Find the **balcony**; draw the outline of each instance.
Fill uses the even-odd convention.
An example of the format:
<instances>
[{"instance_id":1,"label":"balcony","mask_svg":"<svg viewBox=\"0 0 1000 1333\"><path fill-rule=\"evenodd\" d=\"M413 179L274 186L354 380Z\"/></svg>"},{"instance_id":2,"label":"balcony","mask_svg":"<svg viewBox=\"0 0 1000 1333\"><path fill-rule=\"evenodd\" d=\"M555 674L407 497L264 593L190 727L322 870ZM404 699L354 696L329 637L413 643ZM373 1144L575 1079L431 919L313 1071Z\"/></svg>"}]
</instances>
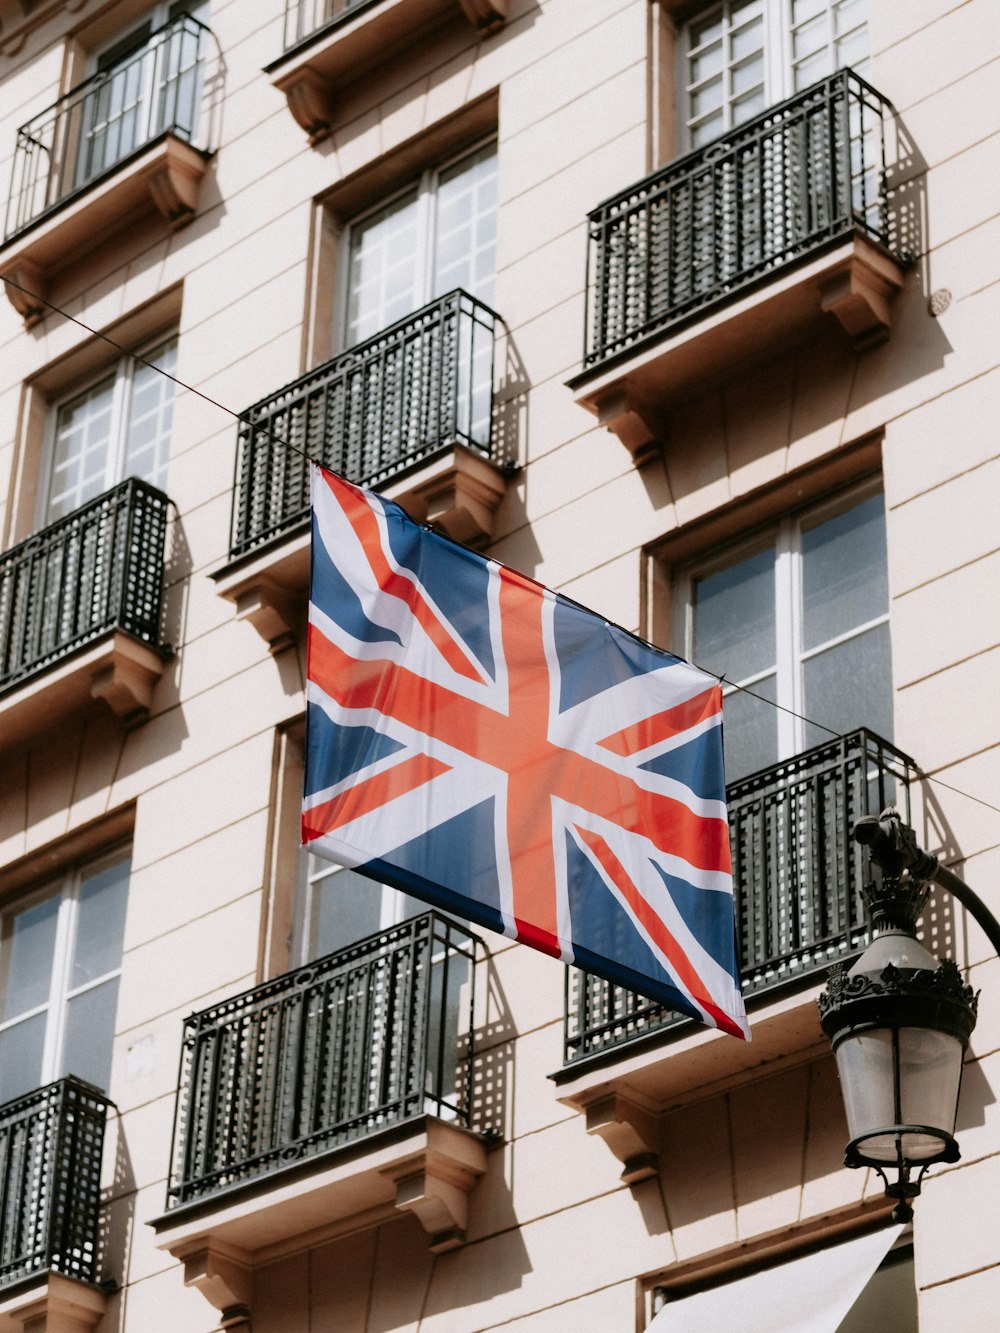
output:
<instances>
[{"instance_id":1,"label":"balcony","mask_svg":"<svg viewBox=\"0 0 1000 1333\"><path fill-rule=\"evenodd\" d=\"M0 555L0 726L5 750L102 698L126 722L145 713L169 650L161 638L164 561L169 500L163 493L132 477Z\"/></svg>"},{"instance_id":2,"label":"balcony","mask_svg":"<svg viewBox=\"0 0 1000 1333\"><path fill-rule=\"evenodd\" d=\"M43 317L50 281L59 271L144 214L158 213L174 231L192 220L211 149L209 104L218 92L208 66L209 29L186 14L156 31L145 45L120 62L84 81L18 130L0 263L9 298L29 327Z\"/></svg>"},{"instance_id":3,"label":"balcony","mask_svg":"<svg viewBox=\"0 0 1000 1333\"><path fill-rule=\"evenodd\" d=\"M368 341L346 351L240 414L230 553L234 563L217 577L218 592L236 604L238 617L251 621L275 651L295 637L308 582L309 457L360 485L373 486L401 503L418 522L433 523L461 542L478 543L491 536L493 515L505 492L504 474L493 460L492 436L494 339L499 316L462 290L439 298Z\"/></svg>"},{"instance_id":4,"label":"balcony","mask_svg":"<svg viewBox=\"0 0 1000 1333\"><path fill-rule=\"evenodd\" d=\"M903 283L902 223L890 187L896 170L895 113L886 99L846 68L671 164L610 199L590 214L584 370L570 384L578 402L593 412L637 455L660 435L667 407L747 361L747 348L779 348L815 330L831 312L860 349L873 345L889 336L891 296Z\"/></svg>"},{"instance_id":5,"label":"balcony","mask_svg":"<svg viewBox=\"0 0 1000 1333\"><path fill-rule=\"evenodd\" d=\"M860 729L727 786L733 870L736 929L744 995L750 1008L752 1044L712 1040L708 1029L697 1029L696 1049L685 1048L684 1061L671 1061L667 1035L696 1034L692 1021L626 989L574 969L567 971L564 1067L556 1082L572 1082L577 1071L588 1071L581 1085L563 1099L588 1112L597 1133L609 1108L594 1095L620 1094L618 1075L607 1076L608 1065L618 1061L624 1081L643 1105L657 1104L766 1061L782 1058L821 1038L807 983L822 983L831 963L860 954L869 940L861 896L862 854L851 838L855 819L895 803L909 810L909 785L916 770L914 761L872 733ZM754 1023L757 997L777 1000L765 1022ZM628 1157L640 1157L642 1152L633 1142ZM610 1118L617 1126L621 1106Z\"/></svg>"},{"instance_id":6,"label":"balcony","mask_svg":"<svg viewBox=\"0 0 1000 1333\"><path fill-rule=\"evenodd\" d=\"M219 1308L246 1303L247 1276L279 1244L334 1224L375 1224L401 1210L414 1212L429 1232L433 1250L449 1250L464 1240L467 1194L486 1167L481 1137L471 1132L472 986L477 940L454 921L429 912L193 1016L185 1024L167 1213L155 1222L160 1246L185 1262L187 1282L201 1287Z\"/></svg>"},{"instance_id":7,"label":"balcony","mask_svg":"<svg viewBox=\"0 0 1000 1333\"><path fill-rule=\"evenodd\" d=\"M415 40L462 12L479 35L486 36L498 31L506 22L507 0L285 0L284 54L265 68L275 87L285 94L291 113L314 145L328 135L334 120L338 89L413 46Z\"/></svg>"},{"instance_id":8,"label":"balcony","mask_svg":"<svg viewBox=\"0 0 1000 1333\"><path fill-rule=\"evenodd\" d=\"M0 1326L37 1326L93 1328L105 1310L106 1297L92 1285L98 1281L98 1232L101 1164L108 1098L92 1086L71 1076L0 1107Z\"/></svg>"}]
</instances>

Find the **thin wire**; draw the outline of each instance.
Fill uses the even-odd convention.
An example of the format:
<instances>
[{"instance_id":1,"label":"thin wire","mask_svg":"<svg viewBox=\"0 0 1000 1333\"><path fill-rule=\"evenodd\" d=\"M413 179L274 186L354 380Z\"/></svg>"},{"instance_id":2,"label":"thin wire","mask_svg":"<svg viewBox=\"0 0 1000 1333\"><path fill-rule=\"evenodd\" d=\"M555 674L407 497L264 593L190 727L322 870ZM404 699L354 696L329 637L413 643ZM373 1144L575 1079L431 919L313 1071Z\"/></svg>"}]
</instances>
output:
<instances>
[{"instance_id":1,"label":"thin wire","mask_svg":"<svg viewBox=\"0 0 1000 1333\"><path fill-rule=\"evenodd\" d=\"M244 422L244 416L200 390L181 380L152 361L126 347L105 333L93 328L80 318L72 315L50 301L5 275L2 279L4 283L15 288L109 345L119 352L155 371L171 381L180 388L200 398L240 422ZM314 461L304 450L265 427L258 425L254 428L260 434L298 454L308 461Z\"/></svg>"},{"instance_id":2,"label":"thin wire","mask_svg":"<svg viewBox=\"0 0 1000 1333\"><path fill-rule=\"evenodd\" d=\"M245 421L242 415L200 390L179 379L159 366L41 296L25 287L8 276L4 276L3 281L111 346L123 355L141 363L167 378L183 390L195 395L239 422ZM729 686L827 733L832 737L839 737L841 733L790 708L727 679L725 675L692 664L705 674ZM1000 807L916 768L920 779L940 786L1000 814ZM268 429L256 424L254 429L269 440L295 452L308 462L316 461L302 449Z\"/></svg>"}]
</instances>

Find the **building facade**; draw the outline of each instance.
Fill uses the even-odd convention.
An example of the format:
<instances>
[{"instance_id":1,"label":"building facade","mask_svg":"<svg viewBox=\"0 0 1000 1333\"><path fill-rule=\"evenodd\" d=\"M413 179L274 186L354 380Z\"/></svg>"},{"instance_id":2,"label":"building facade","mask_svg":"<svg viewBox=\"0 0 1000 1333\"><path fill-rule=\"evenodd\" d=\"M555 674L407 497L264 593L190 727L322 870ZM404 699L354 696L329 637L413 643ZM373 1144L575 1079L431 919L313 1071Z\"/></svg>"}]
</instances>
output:
<instances>
[{"instance_id":1,"label":"building facade","mask_svg":"<svg viewBox=\"0 0 1000 1333\"><path fill-rule=\"evenodd\" d=\"M815 1002L830 963L858 955L867 937L853 819L895 803L933 850L1000 911L1000 649L998 227L1000 16L990 0L433 0L0 0L0 174L6 193L0 331L0 1333L152 1333L208 1329L568 1333L722 1327L791 1330L812 1300L832 1329L992 1330L1000 1294L997 1200L1000 963L963 909L940 893L923 913L923 938L982 991L957 1120L962 1161L929 1174L911 1228L893 1226L879 1179L841 1165L847 1126ZM395 498L412 514L725 678L726 757L739 947L753 1041L744 1045L299 850L308 561L306 455Z\"/></svg>"}]
</instances>

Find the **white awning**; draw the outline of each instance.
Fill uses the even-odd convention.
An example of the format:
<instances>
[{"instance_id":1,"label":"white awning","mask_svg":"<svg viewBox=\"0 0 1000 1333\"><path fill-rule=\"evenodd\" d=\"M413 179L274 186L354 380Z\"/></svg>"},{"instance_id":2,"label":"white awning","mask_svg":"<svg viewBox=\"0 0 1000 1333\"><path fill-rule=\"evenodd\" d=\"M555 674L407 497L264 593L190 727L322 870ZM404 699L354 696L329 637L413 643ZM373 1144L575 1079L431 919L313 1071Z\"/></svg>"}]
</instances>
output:
<instances>
[{"instance_id":1,"label":"white awning","mask_svg":"<svg viewBox=\"0 0 1000 1333\"><path fill-rule=\"evenodd\" d=\"M742 1333L834 1333L902 1231L902 1226L894 1226L843 1242L667 1304L647 1326L647 1333L706 1333L725 1330Z\"/></svg>"}]
</instances>

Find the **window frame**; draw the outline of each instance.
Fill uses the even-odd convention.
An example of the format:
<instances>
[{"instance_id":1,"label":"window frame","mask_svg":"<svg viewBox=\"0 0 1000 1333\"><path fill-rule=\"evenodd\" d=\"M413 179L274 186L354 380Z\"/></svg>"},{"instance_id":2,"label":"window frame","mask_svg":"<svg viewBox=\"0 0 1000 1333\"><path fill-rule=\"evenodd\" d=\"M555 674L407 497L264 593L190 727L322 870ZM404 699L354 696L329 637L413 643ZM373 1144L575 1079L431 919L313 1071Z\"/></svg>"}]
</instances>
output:
<instances>
[{"instance_id":1,"label":"window frame","mask_svg":"<svg viewBox=\"0 0 1000 1333\"><path fill-rule=\"evenodd\" d=\"M123 866L126 880L126 914L131 876L131 845L124 843L107 849L97 856L75 862L65 868L56 878L0 904L0 949L4 938L3 926L6 921L50 899L57 899L58 903L51 957L52 962L47 995L44 1001L6 1020L0 1019L0 1035L41 1014L46 1015L40 1061L39 1088L76 1071L66 1067L66 1036L70 1003L76 998L113 980L120 983L124 958L125 913L122 918L122 947L116 967L74 987L71 974L78 935L81 890L87 881L113 866ZM109 1083L112 1051L108 1048ZM0 966L0 986L5 979ZM113 1044L114 1028L108 1037Z\"/></svg>"},{"instance_id":2,"label":"window frame","mask_svg":"<svg viewBox=\"0 0 1000 1333\"><path fill-rule=\"evenodd\" d=\"M694 649L695 608L692 593L696 581L735 565L758 552L774 547L775 662L773 672L776 681L777 755L779 763L805 751L809 745L806 739L804 664L825 651L891 622L891 597L884 613L807 649L803 644L802 569L802 534L884 492L882 477L871 477L775 517L703 559L694 560L678 568L674 575L671 638L681 656L699 666ZM767 669L722 686L724 698L743 688L749 689L773 673Z\"/></svg>"},{"instance_id":3,"label":"window frame","mask_svg":"<svg viewBox=\"0 0 1000 1333\"><path fill-rule=\"evenodd\" d=\"M413 311L432 301L435 284L435 250L437 239L437 217L436 204L442 175L451 167L489 147L494 147L494 161L499 162L498 137L494 129L434 160L426 163L417 175L400 182L345 220L341 225L336 252L332 347L334 355L347 351L360 340L350 339L348 328L351 287L352 241L356 228L415 191L417 201L417 252L419 261Z\"/></svg>"},{"instance_id":4,"label":"window frame","mask_svg":"<svg viewBox=\"0 0 1000 1333\"><path fill-rule=\"evenodd\" d=\"M37 481L33 530L41 530L74 512L80 505L57 517L51 514L52 490L60 415L62 411L113 377L110 423L102 484L95 495L102 493L134 474L127 470L129 417L136 373L148 361L172 347L175 358L179 348L179 333L174 329L142 344L136 353L126 352L99 370L50 398L46 404L43 446ZM143 478L161 490L166 488L170 459L169 441L163 475L155 479ZM176 400L176 383L172 389L170 439L173 434L173 410Z\"/></svg>"},{"instance_id":5,"label":"window frame","mask_svg":"<svg viewBox=\"0 0 1000 1333\"><path fill-rule=\"evenodd\" d=\"M731 28L729 16L733 0L714 0L699 8L678 25L675 46L674 86L676 91L674 112L677 129L677 153L684 153L696 147L692 124L697 118L691 114L690 95L695 83L689 80L691 50L690 37L693 25L700 23L717 11L723 15L724 36L727 52L722 67L726 88L722 103L723 123L717 135L726 135L743 122L733 121L731 114L731 73L737 63L728 60L728 45ZM799 90L796 79L796 68L806 57L794 58L794 33L817 16L794 22L792 10L793 0L760 0L763 36L763 61L762 65L764 108L776 105ZM826 9L827 27L825 47L835 62L838 42L868 26L867 4L863 21L841 34L836 33L835 13L840 0L823 0ZM853 67L863 74L870 60L870 41L868 55ZM703 147L719 136L713 135L699 146ZM829 73L839 66L834 62ZM804 87L817 80L810 78Z\"/></svg>"}]
</instances>

